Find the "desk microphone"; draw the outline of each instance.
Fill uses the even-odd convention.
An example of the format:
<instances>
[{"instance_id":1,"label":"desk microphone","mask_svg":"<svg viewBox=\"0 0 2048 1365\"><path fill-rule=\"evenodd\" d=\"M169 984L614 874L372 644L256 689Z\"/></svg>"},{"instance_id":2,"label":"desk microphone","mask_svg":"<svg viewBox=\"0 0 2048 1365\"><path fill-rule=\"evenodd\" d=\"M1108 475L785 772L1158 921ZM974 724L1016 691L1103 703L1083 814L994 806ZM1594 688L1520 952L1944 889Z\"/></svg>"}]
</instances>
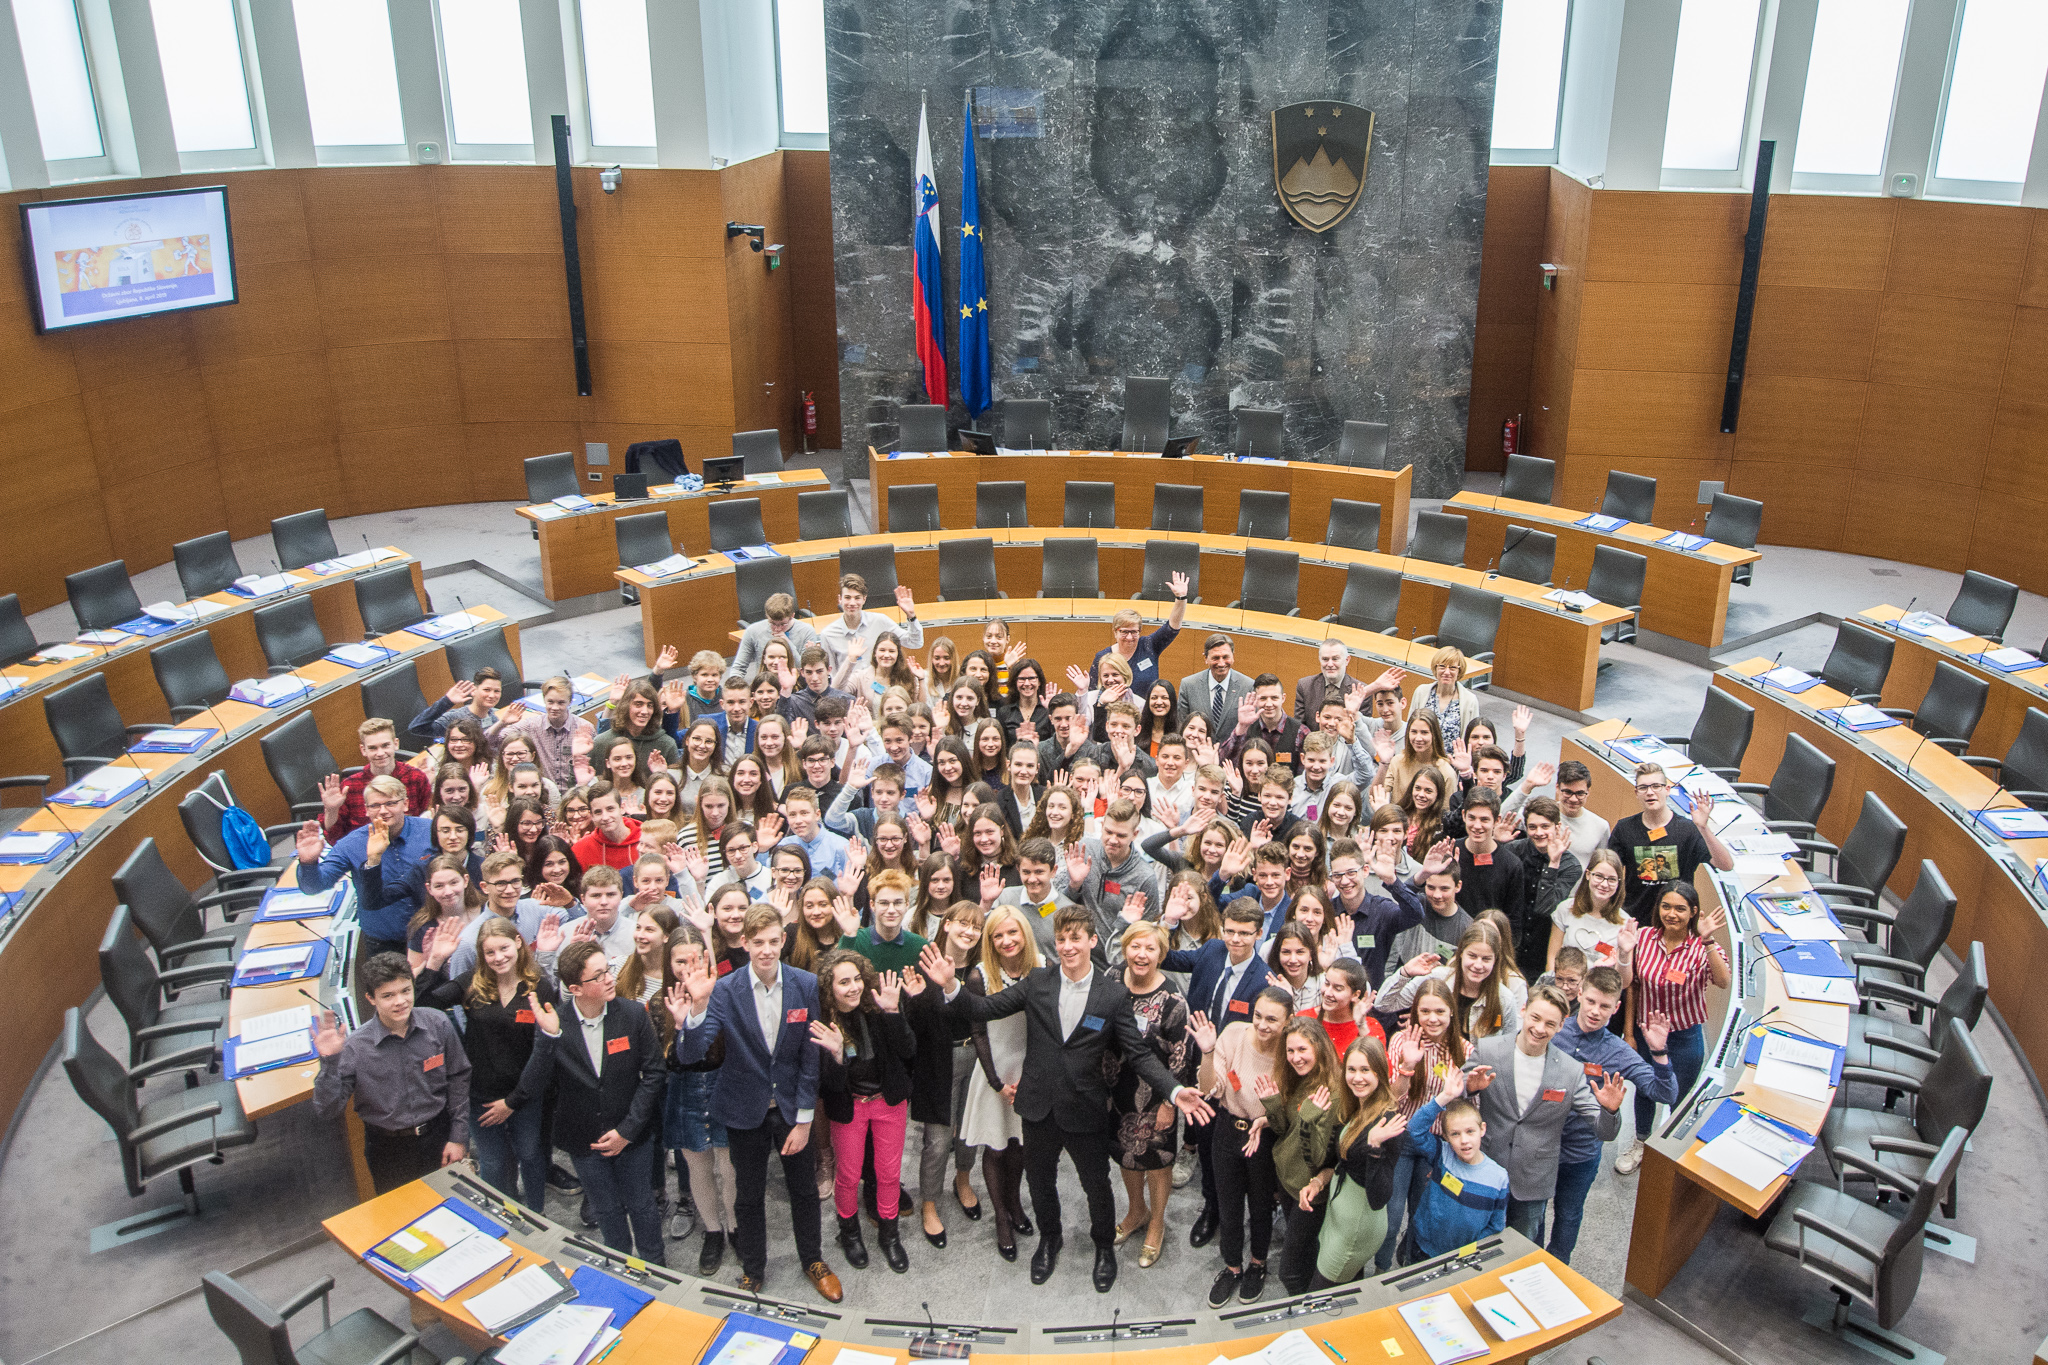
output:
<instances>
[{"instance_id":1,"label":"desk microphone","mask_svg":"<svg viewBox=\"0 0 2048 1365\"><path fill-rule=\"evenodd\" d=\"M1909 600L1906 607L1901 613L1900 617L1889 623L1892 629L1898 633L1903 633L1903 622L1911 613L1913 607L1917 600L1917 594Z\"/></svg>"},{"instance_id":2,"label":"desk microphone","mask_svg":"<svg viewBox=\"0 0 2048 1365\"><path fill-rule=\"evenodd\" d=\"M375 548L371 546L367 533L361 535L366 551L370 556L370 565L373 566L380 561L380 557Z\"/></svg>"},{"instance_id":3,"label":"desk microphone","mask_svg":"<svg viewBox=\"0 0 2048 1365\"><path fill-rule=\"evenodd\" d=\"M274 574L278 579L285 579L285 572L281 568L279 561L274 556L270 559ZM301 586L295 582L287 580L282 584L283 596L289 596L295 587Z\"/></svg>"},{"instance_id":4,"label":"desk microphone","mask_svg":"<svg viewBox=\"0 0 2048 1365\"><path fill-rule=\"evenodd\" d=\"M1562 589L1558 590L1558 595L1556 601L1557 614L1565 614L1571 609L1568 600L1571 590L1572 576L1568 574L1566 581Z\"/></svg>"},{"instance_id":5,"label":"desk microphone","mask_svg":"<svg viewBox=\"0 0 2048 1365\"><path fill-rule=\"evenodd\" d=\"M1922 785L1915 774L1913 766L1918 754L1932 736L1924 733L1919 742L1909 756L1904 765L1903 774L1916 785Z\"/></svg>"},{"instance_id":6,"label":"desk microphone","mask_svg":"<svg viewBox=\"0 0 2048 1365\"><path fill-rule=\"evenodd\" d=\"M1495 574L1494 572L1495 558L1490 558L1486 567L1483 573L1483 580L1490 580Z\"/></svg>"},{"instance_id":7,"label":"desk microphone","mask_svg":"<svg viewBox=\"0 0 2048 1365\"><path fill-rule=\"evenodd\" d=\"M46 796L42 803L43 809L59 824L60 828L72 841L69 847L71 852L76 853L81 836L80 831L75 830L68 825L57 812L57 808Z\"/></svg>"}]
</instances>

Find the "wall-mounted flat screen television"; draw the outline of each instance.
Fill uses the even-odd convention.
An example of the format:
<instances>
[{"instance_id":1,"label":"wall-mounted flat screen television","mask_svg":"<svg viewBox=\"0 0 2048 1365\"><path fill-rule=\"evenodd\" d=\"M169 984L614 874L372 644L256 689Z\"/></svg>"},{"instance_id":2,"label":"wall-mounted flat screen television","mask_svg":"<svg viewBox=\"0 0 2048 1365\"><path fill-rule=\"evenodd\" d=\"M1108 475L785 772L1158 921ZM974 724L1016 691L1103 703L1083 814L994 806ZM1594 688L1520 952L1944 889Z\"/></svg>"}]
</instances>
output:
<instances>
[{"instance_id":1,"label":"wall-mounted flat screen television","mask_svg":"<svg viewBox=\"0 0 2048 1365\"><path fill-rule=\"evenodd\" d=\"M214 186L158 193L20 203L23 249L39 332L56 332L97 323L231 304L238 299L225 186Z\"/></svg>"}]
</instances>

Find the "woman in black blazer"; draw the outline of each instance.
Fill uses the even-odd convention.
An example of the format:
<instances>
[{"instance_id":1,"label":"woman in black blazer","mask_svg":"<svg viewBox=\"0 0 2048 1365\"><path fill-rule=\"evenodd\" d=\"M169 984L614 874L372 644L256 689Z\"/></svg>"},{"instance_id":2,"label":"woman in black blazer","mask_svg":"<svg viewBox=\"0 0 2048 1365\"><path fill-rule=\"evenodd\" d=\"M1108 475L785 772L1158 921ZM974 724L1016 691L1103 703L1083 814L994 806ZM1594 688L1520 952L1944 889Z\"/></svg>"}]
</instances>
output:
<instances>
[{"instance_id":1,"label":"woman in black blazer","mask_svg":"<svg viewBox=\"0 0 2048 1365\"><path fill-rule=\"evenodd\" d=\"M872 1135L880 1219L877 1236L883 1257L894 1272L905 1273L909 1263L898 1234L901 1169L912 1083L911 1066L918 1044L900 1009L901 981L895 972L878 975L867 959L852 951L834 951L818 964L822 1018L810 1022L811 1037L823 1052L819 1081L819 1102L831 1119L835 1164L834 1200L839 1226L838 1240L852 1268L863 1269L869 1261L859 1225L859 1190L864 1150Z\"/></svg>"}]
</instances>

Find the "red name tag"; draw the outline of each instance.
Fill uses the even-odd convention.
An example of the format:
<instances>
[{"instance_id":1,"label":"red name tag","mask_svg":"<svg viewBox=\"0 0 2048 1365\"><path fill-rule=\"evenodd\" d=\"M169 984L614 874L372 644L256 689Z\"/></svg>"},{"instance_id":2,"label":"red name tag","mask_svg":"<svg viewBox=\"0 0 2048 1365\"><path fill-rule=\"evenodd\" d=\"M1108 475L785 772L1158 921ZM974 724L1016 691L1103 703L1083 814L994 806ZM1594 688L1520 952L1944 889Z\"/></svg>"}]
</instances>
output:
<instances>
[{"instance_id":1,"label":"red name tag","mask_svg":"<svg viewBox=\"0 0 2048 1365\"><path fill-rule=\"evenodd\" d=\"M786 1012L785 1020L786 1024L800 1024L806 1022L808 1018L808 1012L806 1008L796 1008Z\"/></svg>"},{"instance_id":2,"label":"red name tag","mask_svg":"<svg viewBox=\"0 0 2048 1365\"><path fill-rule=\"evenodd\" d=\"M1542 1100L1546 1102L1563 1102L1566 1098L1566 1092L1561 1089L1547 1089L1542 1092Z\"/></svg>"},{"instance_id":3,"label":"red name tag","mask_svg":"<svg viewBox=\"0 0 2048 1365\"><path fill-rule=\"evenodd\" d=\"M1606 942L1600 942L1595 945L1597 954L1602 957L1612 957L1616 951L1616 945Z\"/></svg>"},{"instance_id":4,"label":"red name tag","mask_svg":"<svg viewBox=\"0 0 2048 1365\"><path fill-rule=\"evenodd\" d=\"M1599 1078L1604 1074L1602 1068L1598 1063L1584 1063L1583 1069L1585 1074L1590 1077Z\"/></svg>"},{"instance_id":5,"label":"red name tag","mask_svg":"<svg viewBox=\"0 0 2048 1365\"><path fill-rule=\"evenodd\" d=\"M1227 1013L1240 1014L1249 1013L1249 1003L1242 1000L1234 999L1228 1002Z\"/></svg>"},{"instance_id":6,"label":"red name tag","mask_svg":"<svg viewBox=\"0 0 2048 1365\"><path fill-rule=\"evenodd\" d=\"M733 963L725 959L720 959L717 964L716 969L716 975L722 977L730 973L733 969Z\"/></svg>"},{"instance_id":7,"label":"red name tag","mask_svg":"<svg viewBox=\"0 0 2048 1365\"><path fill-rule=\"evenodd\" d=\"M424 1060L423 1071L430 1071L444 1066L445 1054L436 1054Z\"/></svg>"},{"instance_id":8,"label":"red name tag","mask_svg":"<svg viewBox=\"0 0 2048 1365\"><path fill-rule=\"evenodd\" d=\"M605 1051L608 1056L626 1051L631 1047L631 1039L626 1037L620 1037L607 1041Z\"/></svg>"},{"instance_id":9,"label":"red name tag","mask_svg":"<svg viewBox=\"0 0 2048 1365\"><path fill-rule=\"evenodd\" d=\"M1233 1090L1241 1091L1242 1089L1238 1074L1233 1070L1226 1073Z\"/></svg>"},{"instance_id":10,"label":"red name tag","mask_svg":"<svg viewBox=\"0 0 2048 1365\"><path fill-rule=\"evenodd\" d=\"M1684 985L1688 979L1688 974L1683 967L1672 966L1665 972L1665 982L1670 985Z\"/></svg>"},{"instance_id":11,"label":"red name tag","mask_svg":"<svg viewBox=\"0 0 2048 1365\"><path fill-rule=\"evenodd\" d=\"M1646 830L1647 837L1653 841L1659 840L1663 838L1667 830L1668 826Z\"/></svg>"},{"instance_id":12,"label":"red name tag","mask_svg":"<svg viewBox=\"0 0 2048 1365\"><path fill-rule=\"evenodd\" d=\"M1120 882L1113 880L1106 880L1104 883L1104 890L1107 895L1119 895L1123 894Z\"/></svg>"},{"instance_id":13,"label":"red name tag","mask_svg":"<svg viewBox=\"0 0 2048 1365\"><path fill-rule=\"evenodd\" d=\"M534 1013L528 1009L519 1009L515 1015L515 1024L534 1024L536 1021Z\"/></svg>"},{"instance_id":14,"label":"red name tag","mask_svg":"<svg viewBox=\"0 0 2048 1365\"><path fill-rule=\"evenodd\" d=\"M1493 855L1490 853L1486 854L1473 854L1473 862L1475 866L1491 866L1493 863Z\"/></svg>"}]
</instances>

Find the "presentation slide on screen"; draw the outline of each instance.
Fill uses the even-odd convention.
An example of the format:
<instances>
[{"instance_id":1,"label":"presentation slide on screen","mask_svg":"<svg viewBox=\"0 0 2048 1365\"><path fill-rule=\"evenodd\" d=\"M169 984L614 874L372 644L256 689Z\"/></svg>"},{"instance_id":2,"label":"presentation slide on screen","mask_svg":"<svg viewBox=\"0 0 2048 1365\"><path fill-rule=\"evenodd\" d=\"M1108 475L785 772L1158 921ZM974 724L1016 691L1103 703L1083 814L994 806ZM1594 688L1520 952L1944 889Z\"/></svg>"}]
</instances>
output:
<instances>
[{"instance_id":1,"label":"presentation slide on screen","mask_svg":"<svg viewBox=\"0 0 2048 1365\"><path fill-rule=\"evenodd\" d=\"M212 188L175 194L23 204L24 228L43 331L54 331L86 324L232 302L236 296L224 189Z\"/></svg>"}]
</instances>

